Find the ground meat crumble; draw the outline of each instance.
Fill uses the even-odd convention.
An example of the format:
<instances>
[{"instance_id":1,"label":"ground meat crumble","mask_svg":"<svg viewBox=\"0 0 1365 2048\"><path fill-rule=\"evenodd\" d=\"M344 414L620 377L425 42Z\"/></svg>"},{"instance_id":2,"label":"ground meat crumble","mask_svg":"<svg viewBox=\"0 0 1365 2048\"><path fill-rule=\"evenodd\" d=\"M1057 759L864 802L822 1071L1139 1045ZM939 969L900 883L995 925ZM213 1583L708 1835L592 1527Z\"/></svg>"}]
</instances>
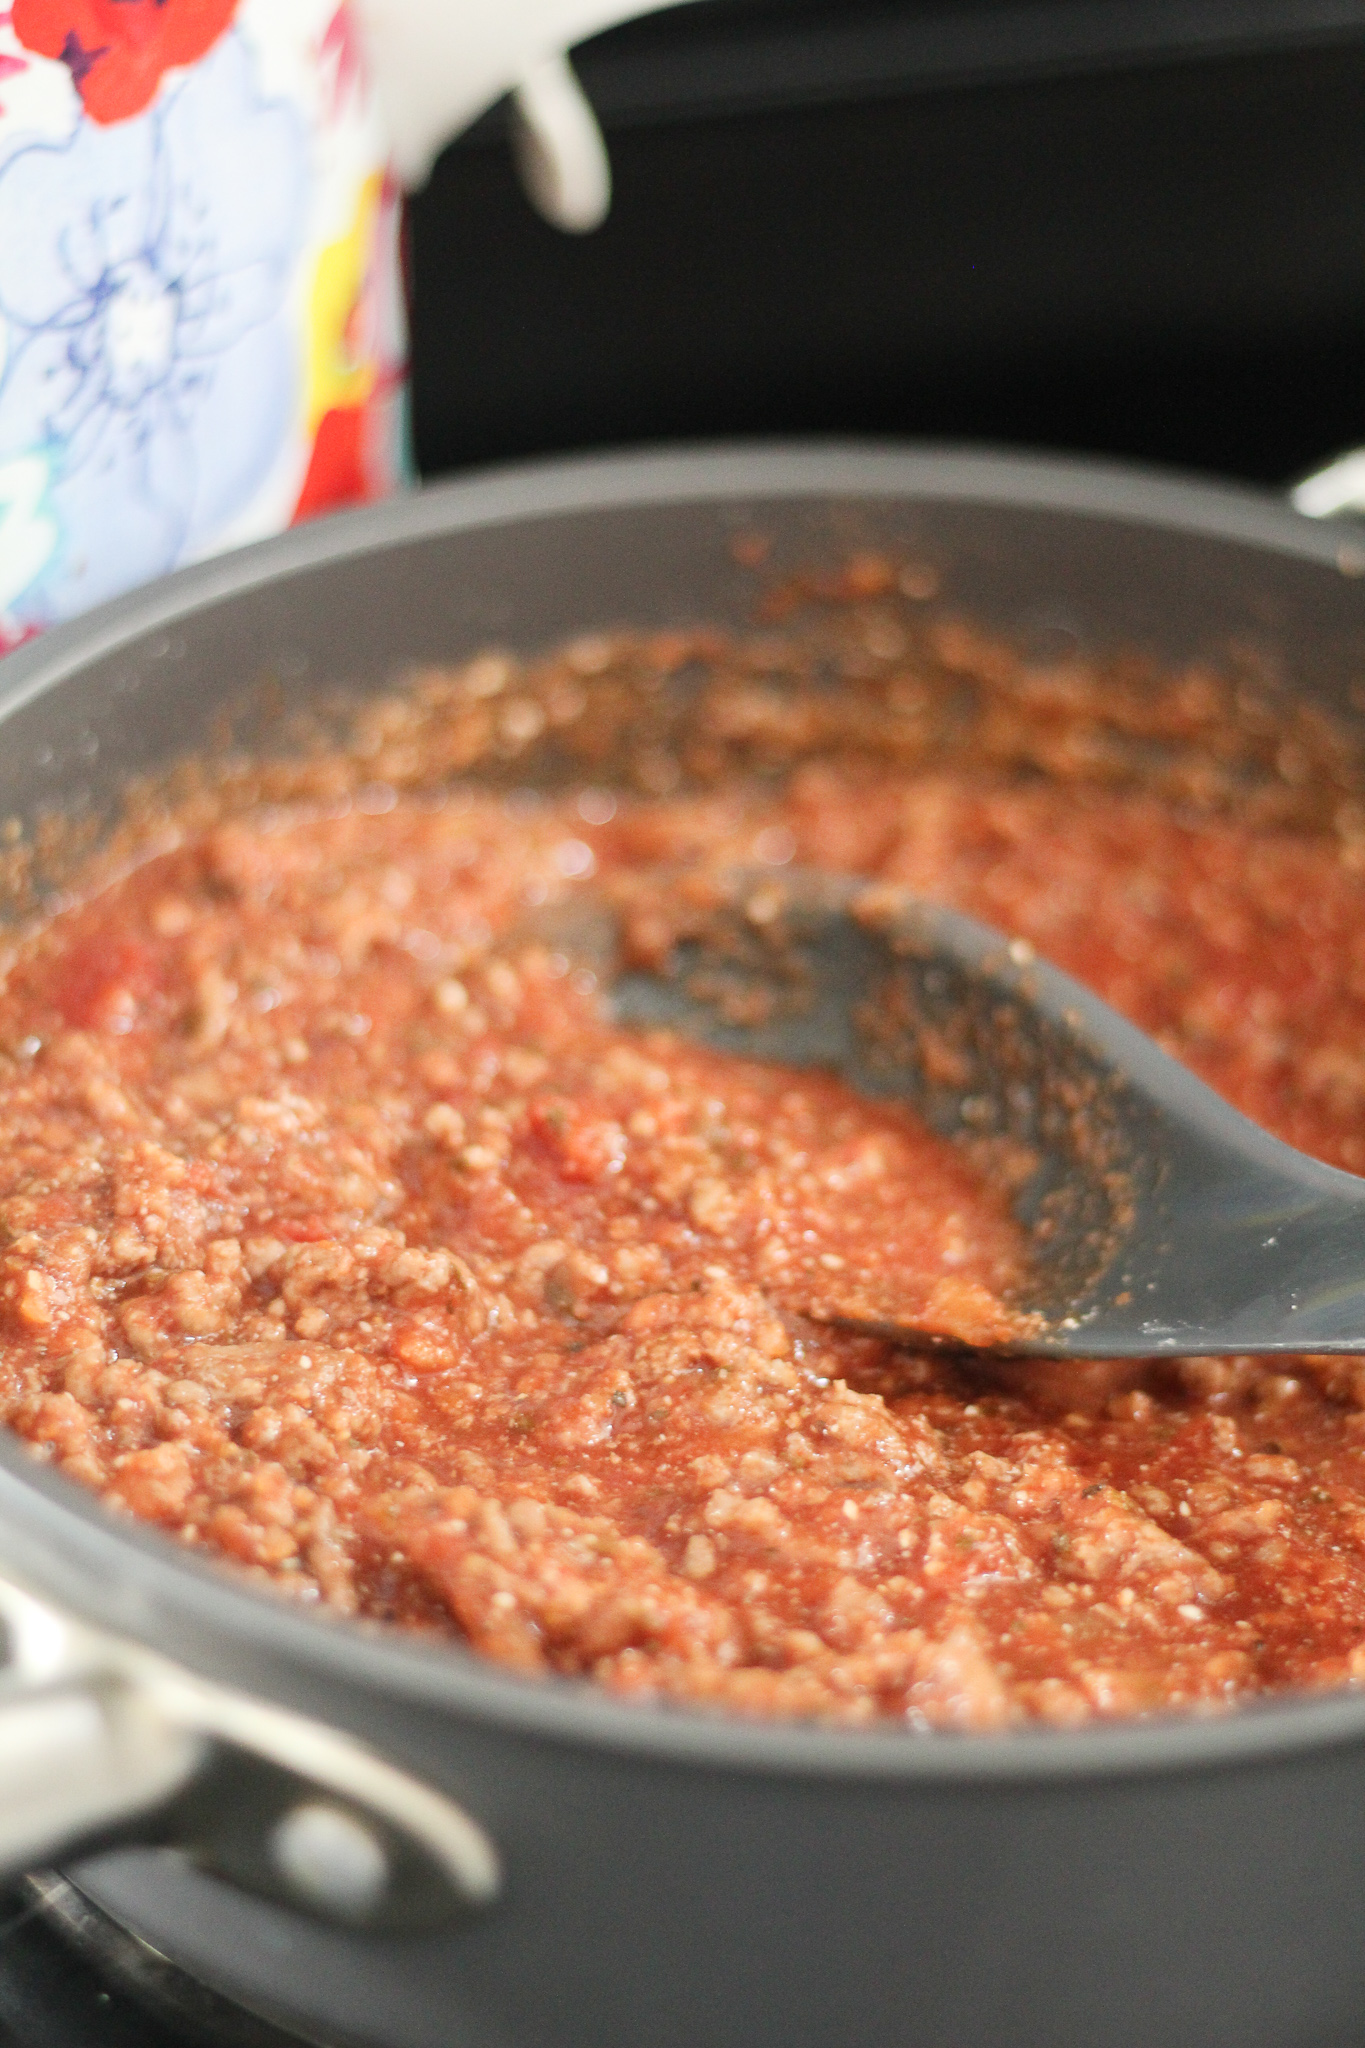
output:
<instances>
[{"instance_id":1,"label":"ground meat crumble","mask_svg":"<svg viewBox=\"0 0 1365 2048\"><path fill-rule=\"evenodd\" d=\"M1235 804L1094 767L1094 703L1055 677L1034 688L1034 742L1056 758L1025 765L989 691L971 760L798 746L770 653L755 655L729 702L731 771L673 789L659 772L506 795L471 780L406 791L397 775L172 832L93 894L74 893L15 947L0 1002L0 1414L36 1451L116 1504L306 1600L463 1639L521 1672L588 1673L617 1692L769 1714L983 1729L1225 1704L1267 1687L1365 1682L1365 1368L1347 1360L1215 1360L1112 1369L979 1368L819 1327L803 1313L830 1276L887 1247L945 1313L968 1316L1017 1277L1021 1249L1004 1200L894 1105L861 1101L830 1077L771 1069L609 1023L587 970L514 932L527 907L641 868L797 863L872 874L972 910L1081 976L1262 1123L1338 1165L1365 1168L1365 827L1342 798L1326 827L1292 812L1308 771L1302 734L1264 787L1287 798ZM518 699L510 666L471 665L449 685L463 709L512 702L529 741L564 696L614 663L579 651ZM930 685L877 611L853 614L864 672L914 726ZM747 757L764 714L785 739L761 776Z\"/></svg>"}]
</instances>

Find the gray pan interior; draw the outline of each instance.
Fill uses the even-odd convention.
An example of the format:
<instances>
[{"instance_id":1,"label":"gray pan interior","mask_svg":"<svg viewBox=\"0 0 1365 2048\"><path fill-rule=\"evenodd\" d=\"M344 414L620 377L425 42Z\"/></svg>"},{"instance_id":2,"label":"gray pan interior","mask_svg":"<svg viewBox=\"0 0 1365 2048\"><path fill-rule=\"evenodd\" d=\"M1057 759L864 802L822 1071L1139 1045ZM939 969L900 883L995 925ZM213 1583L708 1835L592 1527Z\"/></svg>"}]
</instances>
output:
<instances>
[{"instance_id":1,"label":"gray pan interior","mask_svg":"<svg viewBox=\"0 0 1365 2048\"><path fill-rule=\"evenodd\" d=\"M107 1854L81 1871L91 1893L209 1981L330 2041L392 2042L406 2048L768 2047L865 2042L1220 2048L1343 2042L1365 2035L1365 1956L1355 1908L1365 1882L1365 1698L1345 1694L1200 1721L975 1740L755 1726L626 1708L579 1686L526 1684L474 1660L299 1613L222 1579L144 1530L130 1528L0 1443L0 1558L71 1608L217 1675L347 1726L463 1798L503 1849L510 1876L505 1904L452 1933L384 1942L342 1936L246 1899L149 1851ZM1365 667L1365 550L1256 496L1085 465L948 452L827 447L648 454L492 475L321 525L191 571L49 636L0 665L0 816L108 806L124 778L210 741L220 716L266 680L297 701L341 683L374 690L413 662L459 658L491 640L528 650L604 625L748 620L755 585L729 552L737 531L770 534L777 561L833 560L855 547L895 546L940 567L942 601L1043 650L1138 643L1177 661L1251 641L1300 689L1348 713Z\"/></svg>"}]
</instances>

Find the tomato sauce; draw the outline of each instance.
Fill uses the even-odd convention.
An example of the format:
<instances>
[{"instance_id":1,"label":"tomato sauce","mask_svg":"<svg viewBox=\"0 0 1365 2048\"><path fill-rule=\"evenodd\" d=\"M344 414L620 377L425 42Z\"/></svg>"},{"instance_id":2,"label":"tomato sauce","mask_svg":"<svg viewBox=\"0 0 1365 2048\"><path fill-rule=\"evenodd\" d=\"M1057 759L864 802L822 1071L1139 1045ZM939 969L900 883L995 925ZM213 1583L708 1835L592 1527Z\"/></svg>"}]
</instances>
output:
<instances>
[{"instance_id":1,"label":"tomato sauce","mask_svg":"<svg viewBox=\"0 0 1365 2048\"><path fill-rule=\"evenodd\" d=\"M760 1713L975 1729L1227 1705L1267 1688L1365 1683L1365 1368L1350 1360L1188 1361L1119 1368L994 1367L842 1333L812 1314L850 1275L893 1264L938 1326L970 1336L1018 1284L1025 1256L1007 1194L893 1103L864 1101L831 1076L773 1068L613 1024L589 970L525 932L527 913L615 877L794 863L876 875L978 914L1083 978L1261 1123L1340 1166L1365 1168L1365 873L1336 737L1255 705L1239 727L1213 682L1046 675L945 627L929 654L861 579L840 630L845 689L834 710L768 639L591 643L523 673L491 657L426 684L457 768L471 764L470 721L509 751L608 712L692 662L710 682L687 716L712 751L675 768L653 729L613 784L588 743L556 794L450 776L405 788L395 755L362 745L365 780L328 771L282 800L159 825L154 845L35 925L14 948L0 1000L0 1415L36 1452L122 1508L300 1599L458 1640L523 1672L586 1675L620 1693ZM978 698L957 745L925 727L967 676ZM384 732L415 752L392 699ZM1142 762L1123 768L1121 726Z\"/></svg>"}]
</instances>

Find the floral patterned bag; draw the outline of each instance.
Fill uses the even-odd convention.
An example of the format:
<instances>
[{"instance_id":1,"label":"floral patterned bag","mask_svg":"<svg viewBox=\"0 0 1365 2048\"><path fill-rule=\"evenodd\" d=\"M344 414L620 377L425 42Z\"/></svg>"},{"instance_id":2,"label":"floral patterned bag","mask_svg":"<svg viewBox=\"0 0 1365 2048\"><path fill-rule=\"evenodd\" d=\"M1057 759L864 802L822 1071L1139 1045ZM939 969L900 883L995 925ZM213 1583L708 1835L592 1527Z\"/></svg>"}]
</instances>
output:
<instances>
[{"instance_id":1,"label":"floral patterned bag","mask_svg":"<svg viewBox=\"0 0 1365 2048\"><path fill-rule=\"evenodd\" d=\"M323 511L383 495L406 478L404 309L399 262L400 192L393 173L420 183L442 143L510 88L515 152L531 200L558 226L578 233L597 224L609 203L610 175L601 134L563 51L611 23L679 0L0 0L0 651L133 585Z\"/></svg>"},{"instance_id":2,"label":"floral patterned bag","mask_svg":"<svg viewBox=\"0 0 1365 2048\"><path fill-rule=\"evenodd\" d=\"M383 127L350 0L17 0L0 14L0 650L142 580L329 508L385 494L404 475L404 321L398 253L399 195L388 168Z\"/></svg>"}]
</instances>

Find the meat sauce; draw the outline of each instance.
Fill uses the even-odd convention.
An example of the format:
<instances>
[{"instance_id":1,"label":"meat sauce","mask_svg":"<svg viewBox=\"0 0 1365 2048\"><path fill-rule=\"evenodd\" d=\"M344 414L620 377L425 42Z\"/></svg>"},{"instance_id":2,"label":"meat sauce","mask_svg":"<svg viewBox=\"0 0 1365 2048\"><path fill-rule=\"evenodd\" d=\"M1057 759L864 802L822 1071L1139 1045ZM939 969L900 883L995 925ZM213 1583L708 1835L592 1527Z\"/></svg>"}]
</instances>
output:
<instances>
[{"instance_id":1,"label":"meat sauce","mask_svg":"<svg viewBox=\"0 0 1365 2048\"><path fill-rule=\"evenodd\" d=\"M489 656L368 713L356 746L246 800L163 809L117 872L94 875L14 944L0 1001L0 1415L35 1451L121 1508L301 1599L459 1640L521 1672L589 1675L616 1692L762 1714L984 1730L1228 1704L1267 1688L1365 1682L1365 1369L1348 1360L1201 1360L1108 1369L986 1368L843 1333L812 1319L811 1306L880 1260L913 1277L930 1320L968 1335L1007 1301L1025 1259L1007 1193L893 1104L861 1100L833 1077L764 1066L612 1024L590 971L523 931L527 910L632 874L795 863L878 876L978 914L1083 978L1265 1126L1337 1165L1365 1168L1365 826L1344 741L1234 680L1039 669L952 626L909 626L863 570L824 626L843 689L820 692L802 639L618 638L526 668ZM549 795L457 772L530 752L549 731L573 769ZM620 709L693 670L685 747ZM627 764L614 783L601 772L606 736Z\"/></svg>"}]
</instances>

